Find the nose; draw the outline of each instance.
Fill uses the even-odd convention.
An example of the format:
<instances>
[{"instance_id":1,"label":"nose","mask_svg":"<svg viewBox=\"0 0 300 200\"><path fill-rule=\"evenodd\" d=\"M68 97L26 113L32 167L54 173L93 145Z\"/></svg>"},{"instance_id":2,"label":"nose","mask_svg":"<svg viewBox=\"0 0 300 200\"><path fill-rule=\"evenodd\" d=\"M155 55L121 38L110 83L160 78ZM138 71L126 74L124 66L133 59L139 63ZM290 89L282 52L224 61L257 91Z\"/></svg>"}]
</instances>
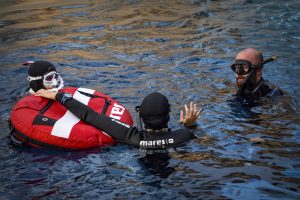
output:
<instances>
[{"instance_id":1,"label":"nose","mask_svg":"<svg viewBox=\"0 0 300 200\"><path fill-rule=\"evenodd\" d=\"M236 69L236 73L239 74L243 74L244 70L243 72L242 67L237 67Z\"/></svg>"}]
</instances>

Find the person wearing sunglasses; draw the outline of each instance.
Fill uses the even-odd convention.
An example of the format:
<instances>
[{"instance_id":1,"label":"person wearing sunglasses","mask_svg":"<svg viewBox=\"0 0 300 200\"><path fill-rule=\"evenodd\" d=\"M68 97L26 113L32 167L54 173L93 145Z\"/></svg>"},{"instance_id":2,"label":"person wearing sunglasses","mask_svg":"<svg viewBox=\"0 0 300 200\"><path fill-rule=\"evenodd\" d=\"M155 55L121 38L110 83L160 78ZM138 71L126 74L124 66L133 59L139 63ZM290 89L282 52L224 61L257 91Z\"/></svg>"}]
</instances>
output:
<instances>
[{"instance_id":1,"label":"person wearing sunglasses","mask_svg":"<svg viewBox=\"0 0 300 200\"><path fill-rule=\"evenodd\" d=\"M146 149L161 149L180 145L192 139L198 138L189 129L184 128L172 131L172 130L168 128L168 124L170 117L170 105L167 98L163 95L157 92L149 93L143 100L140 106L137 107L138 114L139 118L138 123L141 127L134 127L102 114L96 112L72 97L70 93L52 91L41 89L34 95L56 100L66 107L67 109L80 119L85 122L108 134L119 142L124 143ZM181 112L179 121L187 127L192 126L202 112L197 109L196 105L191 102L189 106L185 105L185 116L183 109ZM143 122L144 127L141 126Z\"/></svg>"},{"instance_id":2,"label":"person wearing sunglasses","mask_svg":"<svg viewBox=\"0 0 300 200\"><path fill-rule=\"evenodd\" d=\"M27 78L29 82L30 88L29 93L34 94L40 89L45 89L54 91L58 91L58 90L63 88L64 86L64 82L59 73L57 73L56 69L53 64L47 61L40 61L30 62L30 61L23 64L24 65L30 65L28 71L28 76Z\"/></svg>"},{"instance_id":3,"label":"person wearing sunglasses","mask_svg":"<svg viewBox=\"0 0 300 200\"><path fill-rule=\"evenodd\" d=\"M231 65L231 69L236 73L236 84L238 88L236 95L238 99L245 105L254 106L258 104L262 103L262 98L267 97L272 98L270 97L280 96L284 94L284 92L276 86L271 84L263 78L262 71L264 64L268 63L268 62L276 60L279 57L275 56L271 58L264 60L263 55L259 50L252 48L248 48L242 50L236 55L234 64Z\"/></svg>"}]
</instances>

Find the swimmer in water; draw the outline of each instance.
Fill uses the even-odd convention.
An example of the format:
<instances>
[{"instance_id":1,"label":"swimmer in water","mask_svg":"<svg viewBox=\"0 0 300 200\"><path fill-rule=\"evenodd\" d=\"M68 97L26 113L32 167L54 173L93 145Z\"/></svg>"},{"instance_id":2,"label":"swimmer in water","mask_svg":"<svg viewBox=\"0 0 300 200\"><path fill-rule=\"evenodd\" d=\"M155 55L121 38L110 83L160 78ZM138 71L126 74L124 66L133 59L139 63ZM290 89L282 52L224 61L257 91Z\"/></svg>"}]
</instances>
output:
<instances>
[{"instance_id":1,"label":"swimmer in water","mask_svg":"<svg viewBox=\"0 0 300 200\"><path fill-rule=\"evenodd\" d=\"M261 52L256 49L252 48L246 48L238 53L235 58L235 62L231 65L231 69L236 73L236 84L238 89L236 95L237 99L243 103L243 104L251 106L256 105L261 103L262 98L273 98L278 96L282 96L284 93L283 91L274 85L271 84L263 78L262 71L263 67L266 63L277 59L277 57L275 56L271 58L264 60Z\"/></svg>"},{"instance_id":2,"label":"swimmer in water","mask_svg":"<svg viewBox=\"0 0 300 200\"><path fill-rule=\"evenodd\" d=\"M56 100L66 107L72 113L83 121L105 132L115 139L116 141L132 145L146 149L161 149L180 145L185 142L197 138L192 132L191 130L184 128L172 131L168 126L168 124L170 117L170 105L167 98L163 95L157 92L151 93L144 98L140 106L136 108L140 119L139 121L144 124L144 127L138 128L139 127L130 126L119 121L97 112L73 98L70 93L52 91L43 89L40 90L34 95ZM185 105L185 116L181 110L180 122L187 127L192 126L200 115L202 111L197 109L196 104L190 103L190 106Z\"/></svg>"}]
</instances>

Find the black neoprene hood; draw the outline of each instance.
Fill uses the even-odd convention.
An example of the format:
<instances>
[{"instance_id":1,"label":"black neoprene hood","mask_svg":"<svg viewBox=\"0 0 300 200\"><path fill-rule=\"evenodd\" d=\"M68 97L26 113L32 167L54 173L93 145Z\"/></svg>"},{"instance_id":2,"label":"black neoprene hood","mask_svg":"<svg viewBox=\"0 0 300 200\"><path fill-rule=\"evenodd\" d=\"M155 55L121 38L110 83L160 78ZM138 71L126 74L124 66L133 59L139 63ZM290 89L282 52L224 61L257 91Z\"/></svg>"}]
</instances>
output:
<instances>
[{"instance_id":1,"label":"black neoprene hood","mask_svg":"<svg viewBox=\"0 0 300 200\"><path fill-rule=\"evenodd\" d=\"M153 92L146 96L142 102L140 108L140 114L146 128L156 129L165 128L167 127L167 122L168 124L169 118L170 106L167 98L163 95L157 92Z\"/></svg>"},{"instance_id":2,"label":"black neoprene hood","mask_svg":"<svg viewBox=\"0 0 300 200\"><path fill-rule=\"evenodd\" d=\"M56 71L54 65L47 61L37 61L33 63L32 63L29 68L28 71L28 75L31 77L37 77L42 76L47 73L52 71ZM29 84L32 91L36 92L40 89L44 88L45 89L43 84L43 80L41 79L37 80L31 80Z\"/></svg>"},{"instance_id":3,"label":"black neoprene hood","mask_svg":"<svg viewBox=\"0 0 300 200\"><path fill-rule=\"evenodd\" d=\"M37 61L33 63L32 63L29 68L28 71L28 75L32 77L42 76L48 72L55 71L57 70L55 69L54 65L47 61Z\"/></svg>"}]
</instances>

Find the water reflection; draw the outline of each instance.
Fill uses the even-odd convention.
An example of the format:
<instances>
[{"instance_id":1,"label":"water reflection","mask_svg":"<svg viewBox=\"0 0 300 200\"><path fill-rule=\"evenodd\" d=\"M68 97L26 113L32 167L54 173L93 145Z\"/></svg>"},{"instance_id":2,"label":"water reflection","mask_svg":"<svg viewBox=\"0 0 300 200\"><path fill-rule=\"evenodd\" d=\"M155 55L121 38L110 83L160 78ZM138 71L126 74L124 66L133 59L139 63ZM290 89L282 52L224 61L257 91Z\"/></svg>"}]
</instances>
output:
<instances>
[{"instance_id":1,"label":"water reflection","mask_svg":"<svg viewBox=\"0 0 300 200\"><path fill-rule=\"evenodd\" d=\"M229 0L225 2L200 0L186 1L85 1L80 2L47 0L42 2L38 1L2 1L0 15L0 117L0 141L1 149L0 180L1 184L0 199L60 199L67 198L110 199L114 198L135 199L157 198L162 199L236 199L252 197L259 199L299 199L299 146L300 142L299 133L300 128L299 107L300 92L299 71L299 2L290 0L263 2L254 0L250 1ZM179 112L183 104L193 101L204 107L203 113L198 122L198 127L195 131L199 138L182 147L172 149L166 154L146 154L137 149L122 145L82 152L51 152L33 149L16 149L11 146L7 138L8 128L4 119L9 117L12 106L18 99L26 94L28 87L26 69L19 64L27 60L48 60L54 63L68 86L93 88L110 95L127 106L131 113L135 114L134 109L148 92L159 91L168 96L172 109L171 128L178 128ZM289 107L285 102L247 109L242 107L234 101L232 96L235 92L234 77L229 67L237 51L245 47L253 47L262 50L266 56L279 55L279 61L264 69L266 78L287 91L296 102Z\"/></svg>"},{"instance_id":2,"label":"water reflection","mask_svg":"<svg viewBox=\"0 0 300 200\"><path fill-rule=\"evenodd\" d=\"M166 178L176 170L173 167L169 166L169 161L171 157L170 157L168 152L167 151L165 152L161 152L147 153L144 157L140 158L139 157L139 161L149 170L149 172L162 178Z\"/></svg>"}]
</instances>

